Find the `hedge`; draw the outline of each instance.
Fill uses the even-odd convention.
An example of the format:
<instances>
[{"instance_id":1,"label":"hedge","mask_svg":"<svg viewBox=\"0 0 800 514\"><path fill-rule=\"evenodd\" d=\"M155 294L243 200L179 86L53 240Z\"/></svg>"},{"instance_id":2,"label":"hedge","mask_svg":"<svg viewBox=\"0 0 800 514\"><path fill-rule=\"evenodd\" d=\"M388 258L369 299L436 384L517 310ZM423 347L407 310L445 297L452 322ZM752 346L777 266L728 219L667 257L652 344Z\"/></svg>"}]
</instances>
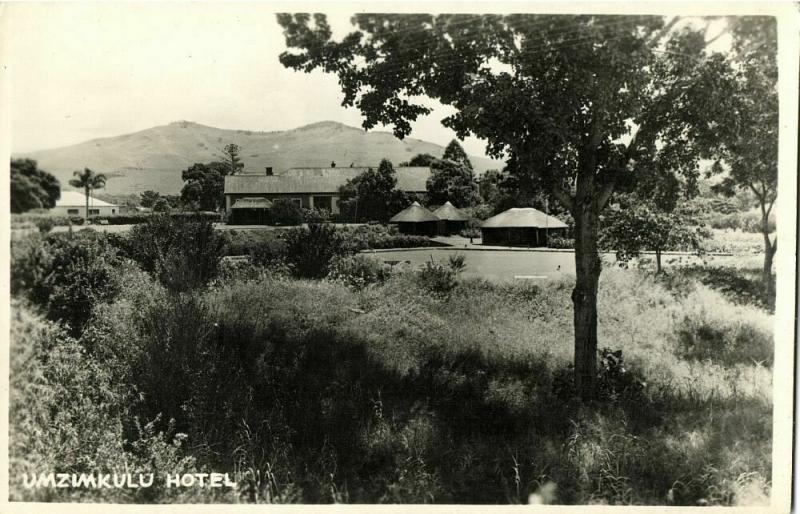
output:
<instances>
[{"instance_id":1,"label":"hedge","mask_svg":"<svg viewBox=\"0 0 800 514\"><path fill-rule=\"evenodd\" d=\"M46 214L38 214L26 213L24 214L12 214L11 220L12 224L35 223L45 218L52 220L55 226L68 226L70 222L74 225L83 225L85 219L81 216L62 216ZM132 214L98 215L89 216L89 224L100 224L101 221L106 221L108 225L118 225L137 224L145 222L148 218L162 213L136 213ZM223 216L219 213L204 211L196 212L177 212L167 213L170 217L177 218L185 218L215 222L221 221Z\"/></svg>"}]
</instances>

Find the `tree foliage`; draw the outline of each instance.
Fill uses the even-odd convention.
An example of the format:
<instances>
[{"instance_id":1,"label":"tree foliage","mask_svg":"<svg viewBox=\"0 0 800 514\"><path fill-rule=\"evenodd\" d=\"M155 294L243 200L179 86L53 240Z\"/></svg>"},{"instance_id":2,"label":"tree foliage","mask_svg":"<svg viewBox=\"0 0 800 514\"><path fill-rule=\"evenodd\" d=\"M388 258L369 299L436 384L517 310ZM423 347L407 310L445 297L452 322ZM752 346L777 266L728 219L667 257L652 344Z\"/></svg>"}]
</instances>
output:
<instances>
[{"instance_id":1,"label":"tree foliage","mask_svg":"<svg viewBox=\"0 0 800 514\"><path fill-rule=\"evenodd\" d=\"M731 196L738 190L746 190L754 194L762 215L761 225L764 240L765 256L762 280L765 287L771 287L772 260L777 247L777 238L770 240L769 217L777 197L778 126L777 57L777 29L775 17L742 17L733 21L733 54L738 73L735 87L729 96L734 107L729 116L721 126L721 139L722 157L715 163L714 172L725 173L723 180L716 186L715 191Z\"/></svg>"},{"instance_id":2,"label":"tree foliage","mask_svg":"<svg viewBox=\"0 0 800 514\"><path fill-rule=\"evenodd\" d=\"M208 164L196 163L182 172L182 179L185 183L181 193L181 201L186 205L191 206L196 210L216 211L224 207L225 203L224 196L224 176L228 174L230 168L228 163L214 162Z\"/></svg>"},{"instance_id":3,"label":"tree foliage","mask_svg":"<svg viewBox=\"0 0 800 514\"><path fill-rule=\"evenodd\" d=\"M230 143L223 148L224 162L227 167L227 173L232 175L243 169L244 165L240 157L241 148L237 145L233 143Z\"/></svg>"},{"instance_id":4,"label":"tree foliage","mask_svg":"<svg viewBox=\"0 0 800 514\"><path fill-rule=\"evenodd\" d=\"M156 202L160 197L160 193L152 190L148 190L140 193L140 206L147 208L152 208Z\"/></svg>"},{"instance_id":5,"label":"tree foliage","mask_svg":"<svg viewBox=\"0 0 800 514\"><path fill-rule=\"evenodd\" d=\"M431 112L431 108L414 99L426 96L453 108L453 113L441 121L462 139L472 134L487 141L487 154L506 158L520 172L559 201L575 218L576 285L572 297L574 306L576 387L584 398L594 395L597 370L597 291L601 266L597 246L599 216L617 186L630 181L637 172L649 166L679 176L690 189L697 182L699 161L712 155L720 121L731 108L728 94L732 87L731 69L724 55L707 53L703 34L688 27L677 29L679 18L668 21L659 16L411 14L355 14L352 19L356 29L339 41L331 40L332 30L323 14L286 14L278 14L289 49L279 57L286 67L309 72L318 68L338 76L344 96L342 105L356 107L363 113L365 130L380 124L391 125L397 138L409 135L413 121Z\"/></svg>"},{"instance_id":6,"label":"tree foliage","mask_svg":"<svg viewBox=\"0 0 800 514\"><path fill-rule=\"evenodd\" d=\"M396 189L397 180L395 171L390 161L383 159L377 169L370 168L344 184L339 190L340 196L339 207L345 219L356 221L387 221L409 203L409 199L405 193Z\"/></svg>"},{"instance_id":7,"label":"tree foliage","mask_svg":"<svg viewBox=\"0 0 800 514\"><path fill-rule=\"evenodd\" d=\"M100 189L105 187L107 179L106 175L102 174L99 174L88 168L85 168L83 172L79 171L74 171L73 174L75 178L70 180L69 184L76 188L83 189L85 197L85 207L84 220L88 219L89 209L89 199L92 191L96 189Z\"/></svg>"},{"instance_id":8,"label":"tree foliage","mask_svg":"<svg viewBox=\"0 0 800 514\"><path fill-rule=\"evenodd\" d=\"M603 249L616 252L617 260L625 264L632 258L640 257L642 251L651 251L655 252L657 272L661 273L661 256L665 250L675 250L701 252L701 242L710 236L709 232L688 215L680 211L669 211L652 201L644 201L632 196L626 196L615 208L607 210L604 217L600 240L600 245Z\"/></svg>"},{"instance_id":9,"label":"tree foliage","mask_svg":"<svg viewBox=\"0 0 800 514\"><path fill-rule=\"evenodd\" d=\"M38 169L37 162L31 159L12 159L10 166L10 195L12 213L20 213L34 209L46 209L53 208L60 197L60 185L57 179L52 175L43 170Z\"/></svg>"}]
</instances>

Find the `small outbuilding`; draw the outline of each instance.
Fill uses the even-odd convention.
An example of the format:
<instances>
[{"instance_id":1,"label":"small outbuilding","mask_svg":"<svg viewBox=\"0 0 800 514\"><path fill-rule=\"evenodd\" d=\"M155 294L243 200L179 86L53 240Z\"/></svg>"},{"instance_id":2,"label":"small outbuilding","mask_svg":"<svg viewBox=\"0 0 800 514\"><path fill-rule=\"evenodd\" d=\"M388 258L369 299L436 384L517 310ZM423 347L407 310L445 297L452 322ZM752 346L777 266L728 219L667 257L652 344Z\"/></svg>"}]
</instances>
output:
<instances>
[{"instance_id":1,"label":"small outbuilding","mask_svg":"<svg viewBox=\"0 0 800 514\"><path fill-rule=\"evenodd\" d=\"M55 205L49 212L55 215L67 216L100 215L104 216L120 214L120 206L103 201L93 197L90 195L88 199L88 214L87 211L87 198L84 193L75 191L62 191L59 200L57 200Z\"/></svg>"},{"instance_id":2,"label":"small outbuilding","mask_svg":"<svg viewBox=\"0 0 800 514\"><path fill-rule=\"evenodd\" d=\"M398 226L400 233L411 235L417 235L436 236L440 232L439 227L443 222L433 213L415 201L408 207L391 218L389 222Z\"/></svg>"},{"instance_id":3,"label":"small outbuilding","mask_svg":"<svg viewBox=\"0 0 800 514\"><path fill-rule=\"evenodd\" d=\"M559 219L544 213L534 208L512 208L488 219L483 222L481 227L482 239L482 245L544 247L548 246L548 238L553 236L562 237L566 236L568 225Z\"/></svg>"},{"instance_id":4,"label":"small outbuilding","mask_svg":"<svg viewBox=\"0 0 800 514\"><path fill-rule=\"evenodd\" d=\"M272 207L272 202L266 198L260 197L244 197L236 199L230 209L230 216L229 223L239 225L260 225L267 224L270 220L270 210Z\"/></svg>"},{"instance_id":5,"label":"small outbuilding","mask_svg":"<svg viewBox=\"0 0 800 514\"><path fill-rule=\"evenodd\" d=\"M444 234L448 235L453 234L457 234L467 226L468 216L457 208L448 200L446 203L434 211L433 212L443 223Z\"/></svg>"}]
</instances>

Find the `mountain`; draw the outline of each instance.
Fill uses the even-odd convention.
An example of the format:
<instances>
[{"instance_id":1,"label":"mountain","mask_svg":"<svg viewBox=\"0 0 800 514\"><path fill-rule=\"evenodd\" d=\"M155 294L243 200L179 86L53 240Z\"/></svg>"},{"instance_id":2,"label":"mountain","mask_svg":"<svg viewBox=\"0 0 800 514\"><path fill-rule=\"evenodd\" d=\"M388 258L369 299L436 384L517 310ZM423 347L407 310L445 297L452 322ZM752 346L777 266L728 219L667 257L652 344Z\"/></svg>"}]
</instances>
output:
<instances>
[{"instance_id":1,"label":"mountain","mask_svg":"<svg viewBox=\"0 0 800 514\"><path fill-rule=\"evenodd\" d=\"M66 147L18 154L13 156L37 159L39 167L55 175L66 190L73 171L88 167L109 177L105 193L114 195L136 193L150 189L166 194L177 194L182 186L181 171L196 162L208 162L221 159L222 148L230 142L239 145L246 172L263 172L268 165L278 174L291 167L328 167L333 160L339 166L377 166L382 158L387 158L397 165L421 152L440 157L445 147L409 137L401 141L388 132L369 132L332 121L325 121L290 130L269 132L221 129L186 121L179 121L129 134L92 140ZM492 168L501 169L504 163L485 158L470 156L473 166L478 173Z\"/></svg>"}]
</instances>

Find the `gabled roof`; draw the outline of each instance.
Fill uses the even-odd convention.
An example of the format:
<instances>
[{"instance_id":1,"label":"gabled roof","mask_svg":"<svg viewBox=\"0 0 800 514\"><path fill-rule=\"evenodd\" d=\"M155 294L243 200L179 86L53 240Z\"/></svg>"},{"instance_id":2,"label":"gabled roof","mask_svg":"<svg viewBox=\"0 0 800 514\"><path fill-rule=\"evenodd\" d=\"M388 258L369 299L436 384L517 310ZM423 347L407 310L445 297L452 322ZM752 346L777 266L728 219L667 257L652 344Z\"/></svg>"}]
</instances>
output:
<instances>
[{"instance_id":1,"label":"gabled roof","mask_svg":"<svg viewBox=\"0 0 800 514\"><path fill-rule=\"evenodd\" d=\"M368 170L368 167L337 168L291 168L280 174L273 175L259 174L240 174L225 176L224 194L309 193L337 193L340 186L344 185L347 181ZM408 192L425 192L427 180L431 173L429 167L399 167L395 169L397 180L397 189Z\"/></svg>"},{"instance_id":2,"label":"gabled roof","mask_svg":"<svg viewBox=\"0 0 800 514\"><path fill-rule=\"evenodd\" d=\"M63 191L62 189L60 198L56 202L55 207L85 207L86 203L86 197L83 193L75 191ZM106 202L90 196L89 201L90 207L118 207L117 205Z\"/></svg>"},{"instance_id":3,"label":"gabled roof","mask_svg":"<svg viewBox=\"0 0 800 514\"><path fill-rule=\"evenodd\" d=\"M394 216L390 219L390 223L427 222L440 220L433 213L415 201L411 205Z\"/></svg>"},{"instance_id":4,"label":"gabled roof","mask_svg":"<svg viewBox=\"0 0 800 514\"><path fill-rule=\"evenodd\" d=\"M531 227L542 228L568 228L566 224L557 218L548 215L534 208L512 208L488 219L482 223L481 228Z\"/></svg>"},{"instance_id":5,"label":"gabled roof","mask_svg":"<svg viewBox=\"0 0 800 514\"><path fill-rule=\"evenodd\" d=\"M231 207L233 209L270 209L272 206L272 202L265 198L259 197L244 197L236 200Z\"/></svg>"},{"instance_id":6,"label":"gabled roof","mask_svg":"<svg viewBox=\"0 0 800 514\"><path fill-rule=\"evenodd\" d=\"M433 212L439 219L449 221L466 221L470 218L461 211L454 206L452 204L449 200L446 203L434 211Z\"/></svg>"}]
</instances>

